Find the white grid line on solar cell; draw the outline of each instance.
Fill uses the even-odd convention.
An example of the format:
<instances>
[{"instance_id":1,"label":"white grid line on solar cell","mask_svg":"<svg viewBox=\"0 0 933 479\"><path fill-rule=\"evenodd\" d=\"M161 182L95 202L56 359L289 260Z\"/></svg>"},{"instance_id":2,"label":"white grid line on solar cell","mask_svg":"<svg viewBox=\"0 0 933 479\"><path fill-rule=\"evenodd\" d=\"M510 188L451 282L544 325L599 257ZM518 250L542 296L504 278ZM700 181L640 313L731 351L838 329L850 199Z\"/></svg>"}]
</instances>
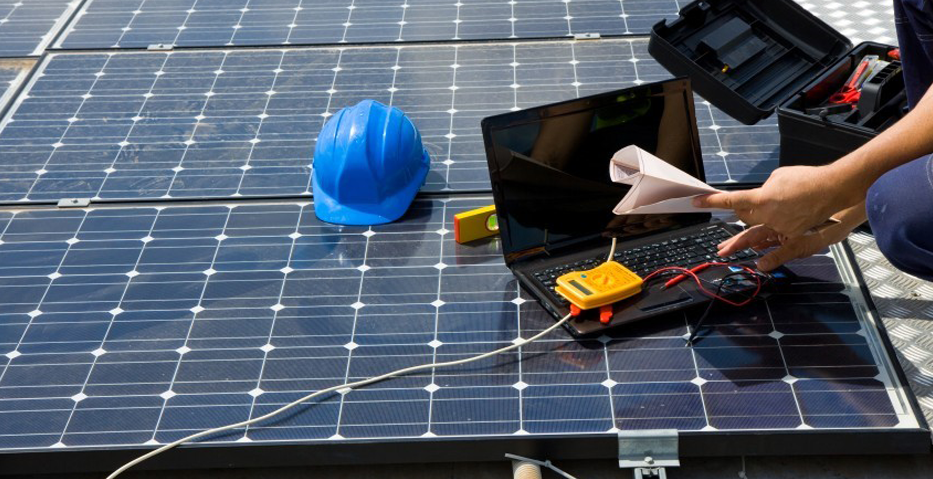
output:
<instances>
[{"instance_id":1,"label":"white grid line on solar cell","mask_svg":"<svg viewBox=\"0 0 933 479\"><path fill-rule=\"evenodd\" d=\"M429 46L321 48L172 52L52 54L0 126L0 198L10 201L46 201L72 197L115 199L133 198L309 195L312 152L319 128L337 110L367 98L398 106L410 116L420 129L433 163L425 187L426 191L489 190L488 175L479 122L485 116L669 78L669 74L648 56L645 41L614 40L591 43L547 42ZM741 125L702 101L697 112L708 182L718 183L734 181L761 182L777 165L778 134L774 120L751 126Z\"/></svg>"},{"instance_id":2,"label":"white grid line on solar cell","mask_svg":"<svg viewBox=\"0 0 933 479\"><path fill-rule=\"evenodd\" d=\"M97 209L85 211L26 211L3 215L0 273L4 330L0 336L0 423L13 424L0 437L3 449L151 444L262 412L314 389L400 367L480 354L547 327L554 320L518 288L494 243L458 246L445 226L453 214L490 201L482 200L419 201L403 222L370 228L336 228L315 220L311 204L254 204ZM816 315L800 323L772 317L765 302L762 312L713 319L708 345L682 346L688 318L621 330L611 336L577 342L561 332L513 353L473 366L410 376L330 398L283 423L250 428L252 441L394 437L611 432L661 423L685 425L686 430L788 429L787 423L852 420L851 411L819 412L820 396L840 386L854 390L861 420L879 421L874 427L888 427L894 417L909 427L909 414L898 401L896 380L887 375L888 358L871 347L865 322L853 316L810 322L849 304L845 295L815 292L781 306L801 302ZM703 402L703 413L692 420L666 415L661 398ZM770 397L792 413L758 416L753 404ZM834 269L830 256L800 266L800 271ZM839 351L843 359L834 366L809 356L815 348L821 358ZM240 431L219 441L235 441L246 436ZM809 404L805 422L797 398Z\"/></svg>"}]
</instances>

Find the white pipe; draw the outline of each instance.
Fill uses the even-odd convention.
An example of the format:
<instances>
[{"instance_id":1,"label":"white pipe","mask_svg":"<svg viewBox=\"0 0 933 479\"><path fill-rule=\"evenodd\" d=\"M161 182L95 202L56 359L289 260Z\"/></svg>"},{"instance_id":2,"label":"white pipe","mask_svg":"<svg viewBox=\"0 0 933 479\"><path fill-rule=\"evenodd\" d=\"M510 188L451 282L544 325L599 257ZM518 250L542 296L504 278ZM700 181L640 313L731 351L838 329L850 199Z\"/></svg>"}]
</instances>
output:
<instances>
[{"instance_id":1,"label":"white pipe","mask_svg":"<svg viewBox=\"0 0 933 479\"><path fill-rule=\"evenodd\" d=\"M532 462L512 460L513 479L542 479L542 473L539 465L531 463Z\"/></svg>"},{"instance_id":2,"label":"white pipe","mask_svg":"<svg viewBox=\"0 0 933 479\"><path fill-rule=\"evenodd\" d=\"M530 479L541 479L541 472L540 467L545 467L553 471L566 479L576 479L576 478L553 465L549 460L541 461L507 453L505 457L513 460L513 469L514 479L524 479L525 476L519 476L518 467L524 465L535 466L536 474L527 476Z\"/></svg>"}]
</instances>

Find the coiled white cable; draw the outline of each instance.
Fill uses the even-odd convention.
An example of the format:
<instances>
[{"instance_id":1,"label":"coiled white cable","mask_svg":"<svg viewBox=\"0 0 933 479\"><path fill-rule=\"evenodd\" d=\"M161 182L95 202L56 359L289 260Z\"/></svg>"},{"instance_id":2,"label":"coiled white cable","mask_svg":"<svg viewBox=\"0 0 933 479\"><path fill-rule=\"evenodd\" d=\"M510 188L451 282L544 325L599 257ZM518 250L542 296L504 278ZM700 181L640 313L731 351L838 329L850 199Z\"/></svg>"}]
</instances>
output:
<instances>
[{"instance_id":1,"label":"coiled white cable","mask_svg":"<svg viewBox=\"0 0 933 479\"><path fill-rule=\"evenodd\" d=\"M127 470L153 457L178 446L206 436L259 423L274 417L318 396L345 389L352 389L378 382L394 377L408 374L426 369L450 367L470 363L513 350L538 340L561 326L572 317L568 314L553 325L524 341L518 341L508 346L473 357L440 363L419 365L401 369L378 376L350 383L342 384L314 392L281 407L267 414L248 420L199 432L164 445L137 458L127 463L109 475L106 479L114 479Z\"/></svg>"}]
</instances>

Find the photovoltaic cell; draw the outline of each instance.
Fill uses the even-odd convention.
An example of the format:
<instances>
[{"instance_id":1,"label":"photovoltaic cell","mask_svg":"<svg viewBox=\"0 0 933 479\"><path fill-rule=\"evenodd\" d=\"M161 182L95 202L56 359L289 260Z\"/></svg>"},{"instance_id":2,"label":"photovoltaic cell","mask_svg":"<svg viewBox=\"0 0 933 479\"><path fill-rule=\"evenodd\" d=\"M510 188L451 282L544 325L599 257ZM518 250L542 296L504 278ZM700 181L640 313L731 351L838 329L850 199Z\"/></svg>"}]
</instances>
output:
<instances>
[{"instance_id":1,"label":"photovoltaic cell","mask_svg":"<svg viewBox=\"0 0 933 479\"><path fill-rule=\"evenodd\" d=\"M32 59L0 59L0 111L10 105L31 70L35 66L36 61Z\"/></svg>"},{"instance_id":2,"label":"photovoltaic cell","mask_svg":"<svg viewBox=\"0 0 933 479\"><path fill-rule=\"evenodd\" d=\"M572 36L581 33L598 33L602 35L645 34L662 18L677 17L677 0L535 0L512 2L485 0L452 1L432 0L342 0L326 2L310 2L299 0L258 1L254 0L132 0L93 0L86 5L81 16L58 46L64 48L99 48L144 47L154 44L167 44L179 46L244 46L431 41L484 40Z\"/></svg>"},{"instance_id":3,"label":"photovoltaic cell","mask_svg":"<svg viewBox=\"0 0 933 479\"><path fill-rule=\"evenodd\" d=\"M0 0L0 57L14 57L37 56L41 54L45 48L55 37L70 15L81 2L77 0Z\"/></svg>"},{"instance_id":4,"label":"photovoltaic cell","mask_svg":"<svg viewBox=\"0 0 933 479\"><path fill-rule=\"evenodd\" d=\"M648 56L645 41L609 40L590 43L561 42L259 50L53 54L3 124L0 133L0 199L11 201L56 201L61 198L80 197L105 199L309 195L313 146L323 122L337 110L369 98L403 109L419 127L433 162L424 191L489 190L488 174L479 121L490 115L669 78L669 74ZM702 101L696 105L708 182L763 181L777 164L778 135L773 121L753 126L740 125Z\"/></svg>"},{"instance_id":5,"label":"photovoltaic cell","mask_svg":"<svg viewBox=\"0 0 933 479\"><path fill-rule=\"evenodd\" d=\"M0 109L8 105L14 97L17 90L35 64L35 60L29 59L0 59Z\"/></svg>"},{"instance_id":6,"label":"photovoltaic cell","mask_svg":"<svg viewBox=\"0 0 933 479\"><path fill-rule=\"evenodd\" d=\"M0 87L1 91L5 93L9 88L13 87L19 74L19 71L4 68L0 68Z\"/></svg>"},{"instance_id":7,"label":"photovoltaic cell","mask_svg":"<svg viewBox=\"0 0 933 479\"><path fill-rule=\"evenodd\" d=\"M450 231L453 214L491 202L483 199L418 201L401 222L371 228L334 226L319 222L308 203L135 207L82 210L25 210L0 216L0 451L152 445L174 440L198 430L256 417L314 390L408 366L467 357L498 348L550 326L555 321L525 294L503 264L496 242L458 246ZM562 330L514 352L469 365L398 378L344 394L333 395L275 422L238 430L209 440L232 443L245 437L257 444L291 440L326 442L397 438L614 433L619 430L674 428L711 434L743 430L875 429L917 426L900 404L898 379L888 376L889 358L873 346L876 331L857 314L852 298L859 293L842 283L831 254L822 254L791 266L804 280L797 286L744 309L719 308L696 345L685 348L683 336L699 312L681 313L620 328L610 336L576 341Z\"/></svg>"}]
</instances>

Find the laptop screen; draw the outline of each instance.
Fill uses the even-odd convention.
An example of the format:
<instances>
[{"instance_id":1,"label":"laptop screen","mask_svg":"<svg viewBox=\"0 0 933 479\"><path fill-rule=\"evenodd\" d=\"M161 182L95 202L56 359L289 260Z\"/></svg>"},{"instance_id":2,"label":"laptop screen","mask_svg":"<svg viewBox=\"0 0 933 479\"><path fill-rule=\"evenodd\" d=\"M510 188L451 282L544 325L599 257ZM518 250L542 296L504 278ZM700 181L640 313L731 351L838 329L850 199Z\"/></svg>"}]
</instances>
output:
<instances>
[{"instance_id":1,"label":"laptop screen","mask_svg":"<svg viewBox=\"0 0 933 479\"><path fill-rule=\"evenodd\" d=\"M614 153L623 147L634 144L696 177L704 179L692 94L688 80L676 79L490 117L483 120L483 132L499 223L501 240L507 262L552 253L563 247L598 239L609 234L623 238L640 236L706 220L709 214L616 216L611 211L628 191L629 187L610 181L609 162Z\"/></svg>"}]
</instances>

